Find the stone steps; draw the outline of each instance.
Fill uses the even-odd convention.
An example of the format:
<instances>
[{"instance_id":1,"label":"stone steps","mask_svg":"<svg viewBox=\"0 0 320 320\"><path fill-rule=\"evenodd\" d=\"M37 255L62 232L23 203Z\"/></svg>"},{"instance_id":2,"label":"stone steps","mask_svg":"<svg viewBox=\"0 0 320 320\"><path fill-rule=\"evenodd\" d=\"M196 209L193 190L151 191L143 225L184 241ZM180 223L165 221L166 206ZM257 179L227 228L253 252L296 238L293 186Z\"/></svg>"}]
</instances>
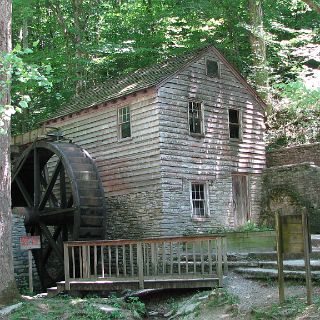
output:
<instances>
[{"instance_id":1,"label":"stone steps","mask_svg":"<svg viewBox=\"0 0 320 320\"><path fill-rule=\"evenodd\" d=\"M258 279L265 279L263 280L271 279L275 279L278 277L278 273L277 269L273 269L253 268L237 268L233 271L242 275L247 278ZM305 272L300 270L284 270L284 278L287 279L305 280ZM311 276L313 280L320 280L320 271L311 271Z\"/></svg>"},{"instance_id":2,"label":"stone steps","mask_svg":"<svg viewBox=\"0 0 320 320\"><path fill-rule=\"evenodd\" d=\"M232 268L236 272L248 278L259 279L272 279L277 278L278 274L277 267L277 256L276 252L256 252L243 255L237 255L229 257L233 260L228 262L229 268ZM305 272L304 261L302 258L302 254L291 254L285 256L285 260L283 261L284 267L284 275L285 279L305 279ZM320 235L312 235L311 237L312 249L310 265L311 263L311 269L312 279L320 280Z\"/></svg>"},{"instance_id":3,"label":"stone steps","mask_svg":"<svg viewBox=\"0 0 320 320\"><path fill-rule=\"evenodd\" d=\"M63 281L55 283L58 285L55 287L47 288L47 297L53 297L57 295L65 290L65 282Z\"/></svg>"}]
</instances>

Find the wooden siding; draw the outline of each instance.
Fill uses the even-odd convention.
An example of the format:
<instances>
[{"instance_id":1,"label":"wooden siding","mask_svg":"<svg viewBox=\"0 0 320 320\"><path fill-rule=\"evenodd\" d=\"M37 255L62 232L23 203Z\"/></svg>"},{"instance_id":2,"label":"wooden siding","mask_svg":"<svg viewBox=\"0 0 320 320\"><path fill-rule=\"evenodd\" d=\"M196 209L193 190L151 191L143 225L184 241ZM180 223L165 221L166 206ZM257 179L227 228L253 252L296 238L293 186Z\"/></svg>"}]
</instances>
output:
<instances>
[{"instance_id":1,"label":"wooden siding","mask_svg":"<svg viewBox=\"0 0 320 320\"><path fill-rule=\"evenodd\" d=\"M159 129L158 111L157 107L155 91L150 90L146 93L140 93L130 99L122 100L117 103L102 106L97 110L91 110L87 113L57 121L53 126L61 128L66 138L86 149L95 160L99 170L104 188L108 197L135 192L139 192L159 189L160 183L160 162ZM118 139L117 122L117 108L130 105L132 137L121 140Z\"/></svg>"},{"instance_id":2,"label":"wooden siding","mask_svg":"<svg viewBox=\"0 0 320 320\"><path fill-rule=\"evenodd\" d=\"M217 175L229 172L260 173L265 165L265 151L263 138L264 126L263 119L264 115L262 109L250 94L225 66L221 62L221 78L211 78L205 75L205 57L199 60L165 83L159 88L158 95L160 107L160 128L161 160L163 176L174 174L178 177L185 178L196 175L205 175L214 179ZM202 138L189 135L188 120L188 99L202 101L204 105L205 132ZM228 108L236 108L242 111L242 138L240 142L229 141ZM205 56L216 60L212 53Z\"/></svg>"},{"instance_id":3,"label":"wooden siding","mask_svg":"<svg viewBox=\"0 0 320 320\"><path fill-rule=\"evenodd\" d=\"M255 98L220 60L221 74L221 78L213 78L206 76L205 67L205 57L220 61L212 52L207 54L194 62L160 86L158 92L160 128L160 143L161 175L164 194L164 201L165 213L178 212L176 218L171 218L176 230L188 228L195 230L198 226L203 231L216 226L227 225L233 225L234 221L232 210L232 194L231 173L244 173L252 176L252 184L248 189L254 193L249 195L252 209L252 217L256 218L259 210L258 200L259 184L259 176L265 166L265 147L263 139L264 127L264 110ZM193 221L189 216L191 211L188 186L191 181L209 182L210 216L204 223ZM188 112L188 100L201 101L203 104L205 133L200 137L189 135ZM229 141L228 108L235 108L240 110L242 122L241 128L242 136L241 141ZM177 185L180 179L183 188L176 188L173 195L170 186L172 181Z\"/></svg>"}]
</instances>

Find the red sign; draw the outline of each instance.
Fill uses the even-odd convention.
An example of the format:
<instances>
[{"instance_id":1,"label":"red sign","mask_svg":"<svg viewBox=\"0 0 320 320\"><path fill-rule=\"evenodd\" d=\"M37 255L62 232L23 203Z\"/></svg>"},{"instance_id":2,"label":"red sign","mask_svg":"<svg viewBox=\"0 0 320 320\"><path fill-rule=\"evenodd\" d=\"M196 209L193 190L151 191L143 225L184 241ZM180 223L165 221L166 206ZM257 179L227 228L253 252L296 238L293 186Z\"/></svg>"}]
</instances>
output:
<instances>
[{"instance_id":1,"label":"red sign","mask_svg":"<svg viewBox=\"0 0 320 320\"><path fill-rule=\"evenodd\" d=\"M20 239L20 246L21 250L39 249L41 248L40 236L22 236Z\"/></svg>"}]
</instances>

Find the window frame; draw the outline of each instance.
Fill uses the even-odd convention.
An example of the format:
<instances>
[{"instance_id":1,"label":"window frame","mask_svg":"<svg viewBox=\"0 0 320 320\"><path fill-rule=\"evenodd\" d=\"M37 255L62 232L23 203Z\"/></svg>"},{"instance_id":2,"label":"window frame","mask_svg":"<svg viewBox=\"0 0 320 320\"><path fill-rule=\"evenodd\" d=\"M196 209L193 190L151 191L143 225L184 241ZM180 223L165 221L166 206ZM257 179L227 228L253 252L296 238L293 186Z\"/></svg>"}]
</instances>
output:
<instances>
[{"instance_id":1,"label":"window frame","mask_svg":"<svg viewBox=\"0 0 320 320\"><path fill-rule=\"evenodd\" d=\"M188 127L189 135L194 136L203 137L205 132L204 121L204 106L203 101L197 100L188 100L187 110L188 112ZM190 116L190 103L194 104L195 103L200 104L200 132L195 132L191 131L190 124L191 117Z\"/></svg>"},{"instance_id":2,"label":"window frame","mask_svg":"<svg viewBox=\"0 0 320 320\"><path fill-rule=\"evenodd\" d=\"M189 190L190 199L191 213L191 218L194 220L205 220L210 217L209 202L209 192L208 183L205 181L190 181ZM193 201L194 201L193 197L192 190L193 185L203 185L204 199L203 198L204 208L204 215L202 216L194 214L194 206Z\"/></svg>"},{"instance_id":3,"label":"window frame","mask_svg":"<svg viewBox=\"0 0 320 320\"><path fill-rule=\"evenodd\" d=\"M228 129L229 141L242 141L242 110L238 108L228 108ZM237 111L238 115L238 123L230 122L230 111L232 110ZM236 139L235 137L231 137L231 129L230 131L231 126L236 126L237 124L238 128L239 135Z\"/></svg>"},{"instance_id":4,"label":"window frame","mask_svg":"<svg viewBox=\"0 0 320 320\"><path fill-rule=\"evenodd\" d=\"M117 108L117 122L118 140L120 141L125 140L132 139L132 134L131 117L131 110L130 106L123 106ZM127 123L129 122L130 134L130 136L126 137L122 137L122 128L123 124ZM120 118L120 114L121 110L126 109L126 107L129 111L129 121L125 121L123 121L123 113L121 119Z\"/></svg>"},{"instance_id":5,"label":"window frame","mask_svg":"<svg viewBox=\"0 0 320 320\"><path fill-rule=\"evenodd\" d=\"M217 79L221 78L221 66L220 62L214 59L207 57L209 58L205 58L205 64L206 76L210 77L211 78L219 78ZM209 75L208 72L208 63L209 61L216 62L217 64L218 69L217 74L218 75Z\"/></svg>"}]
</instances>

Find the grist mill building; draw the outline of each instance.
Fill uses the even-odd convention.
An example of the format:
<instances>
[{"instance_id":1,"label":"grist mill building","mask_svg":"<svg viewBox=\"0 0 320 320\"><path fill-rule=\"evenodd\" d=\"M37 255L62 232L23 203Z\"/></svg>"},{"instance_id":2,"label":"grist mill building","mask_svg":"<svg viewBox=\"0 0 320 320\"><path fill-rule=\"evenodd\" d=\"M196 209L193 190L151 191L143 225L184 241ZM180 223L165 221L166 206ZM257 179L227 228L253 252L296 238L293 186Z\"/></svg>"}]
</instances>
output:
<instances>
[{"instance_id":1,"label":"grist mill building","mask_svg":"<svg viewBox=\"0 0 320 320\"><path fill-rule=\"evenodd\" d=\"M257 221L260 213L261 173L265 166L264 123L264 104L256 93L215 47L210 46L195 53L171 59L165 62L120 78L111 80L78 96L68 105L64 106L50 119L43 123L43 127L58 127L67 139L87 150L97 165L105 193L107 209L106 226L106 238L136 238L203 233L223 227L236 227L250 220Z\"/></svg>"}]
</instances>

